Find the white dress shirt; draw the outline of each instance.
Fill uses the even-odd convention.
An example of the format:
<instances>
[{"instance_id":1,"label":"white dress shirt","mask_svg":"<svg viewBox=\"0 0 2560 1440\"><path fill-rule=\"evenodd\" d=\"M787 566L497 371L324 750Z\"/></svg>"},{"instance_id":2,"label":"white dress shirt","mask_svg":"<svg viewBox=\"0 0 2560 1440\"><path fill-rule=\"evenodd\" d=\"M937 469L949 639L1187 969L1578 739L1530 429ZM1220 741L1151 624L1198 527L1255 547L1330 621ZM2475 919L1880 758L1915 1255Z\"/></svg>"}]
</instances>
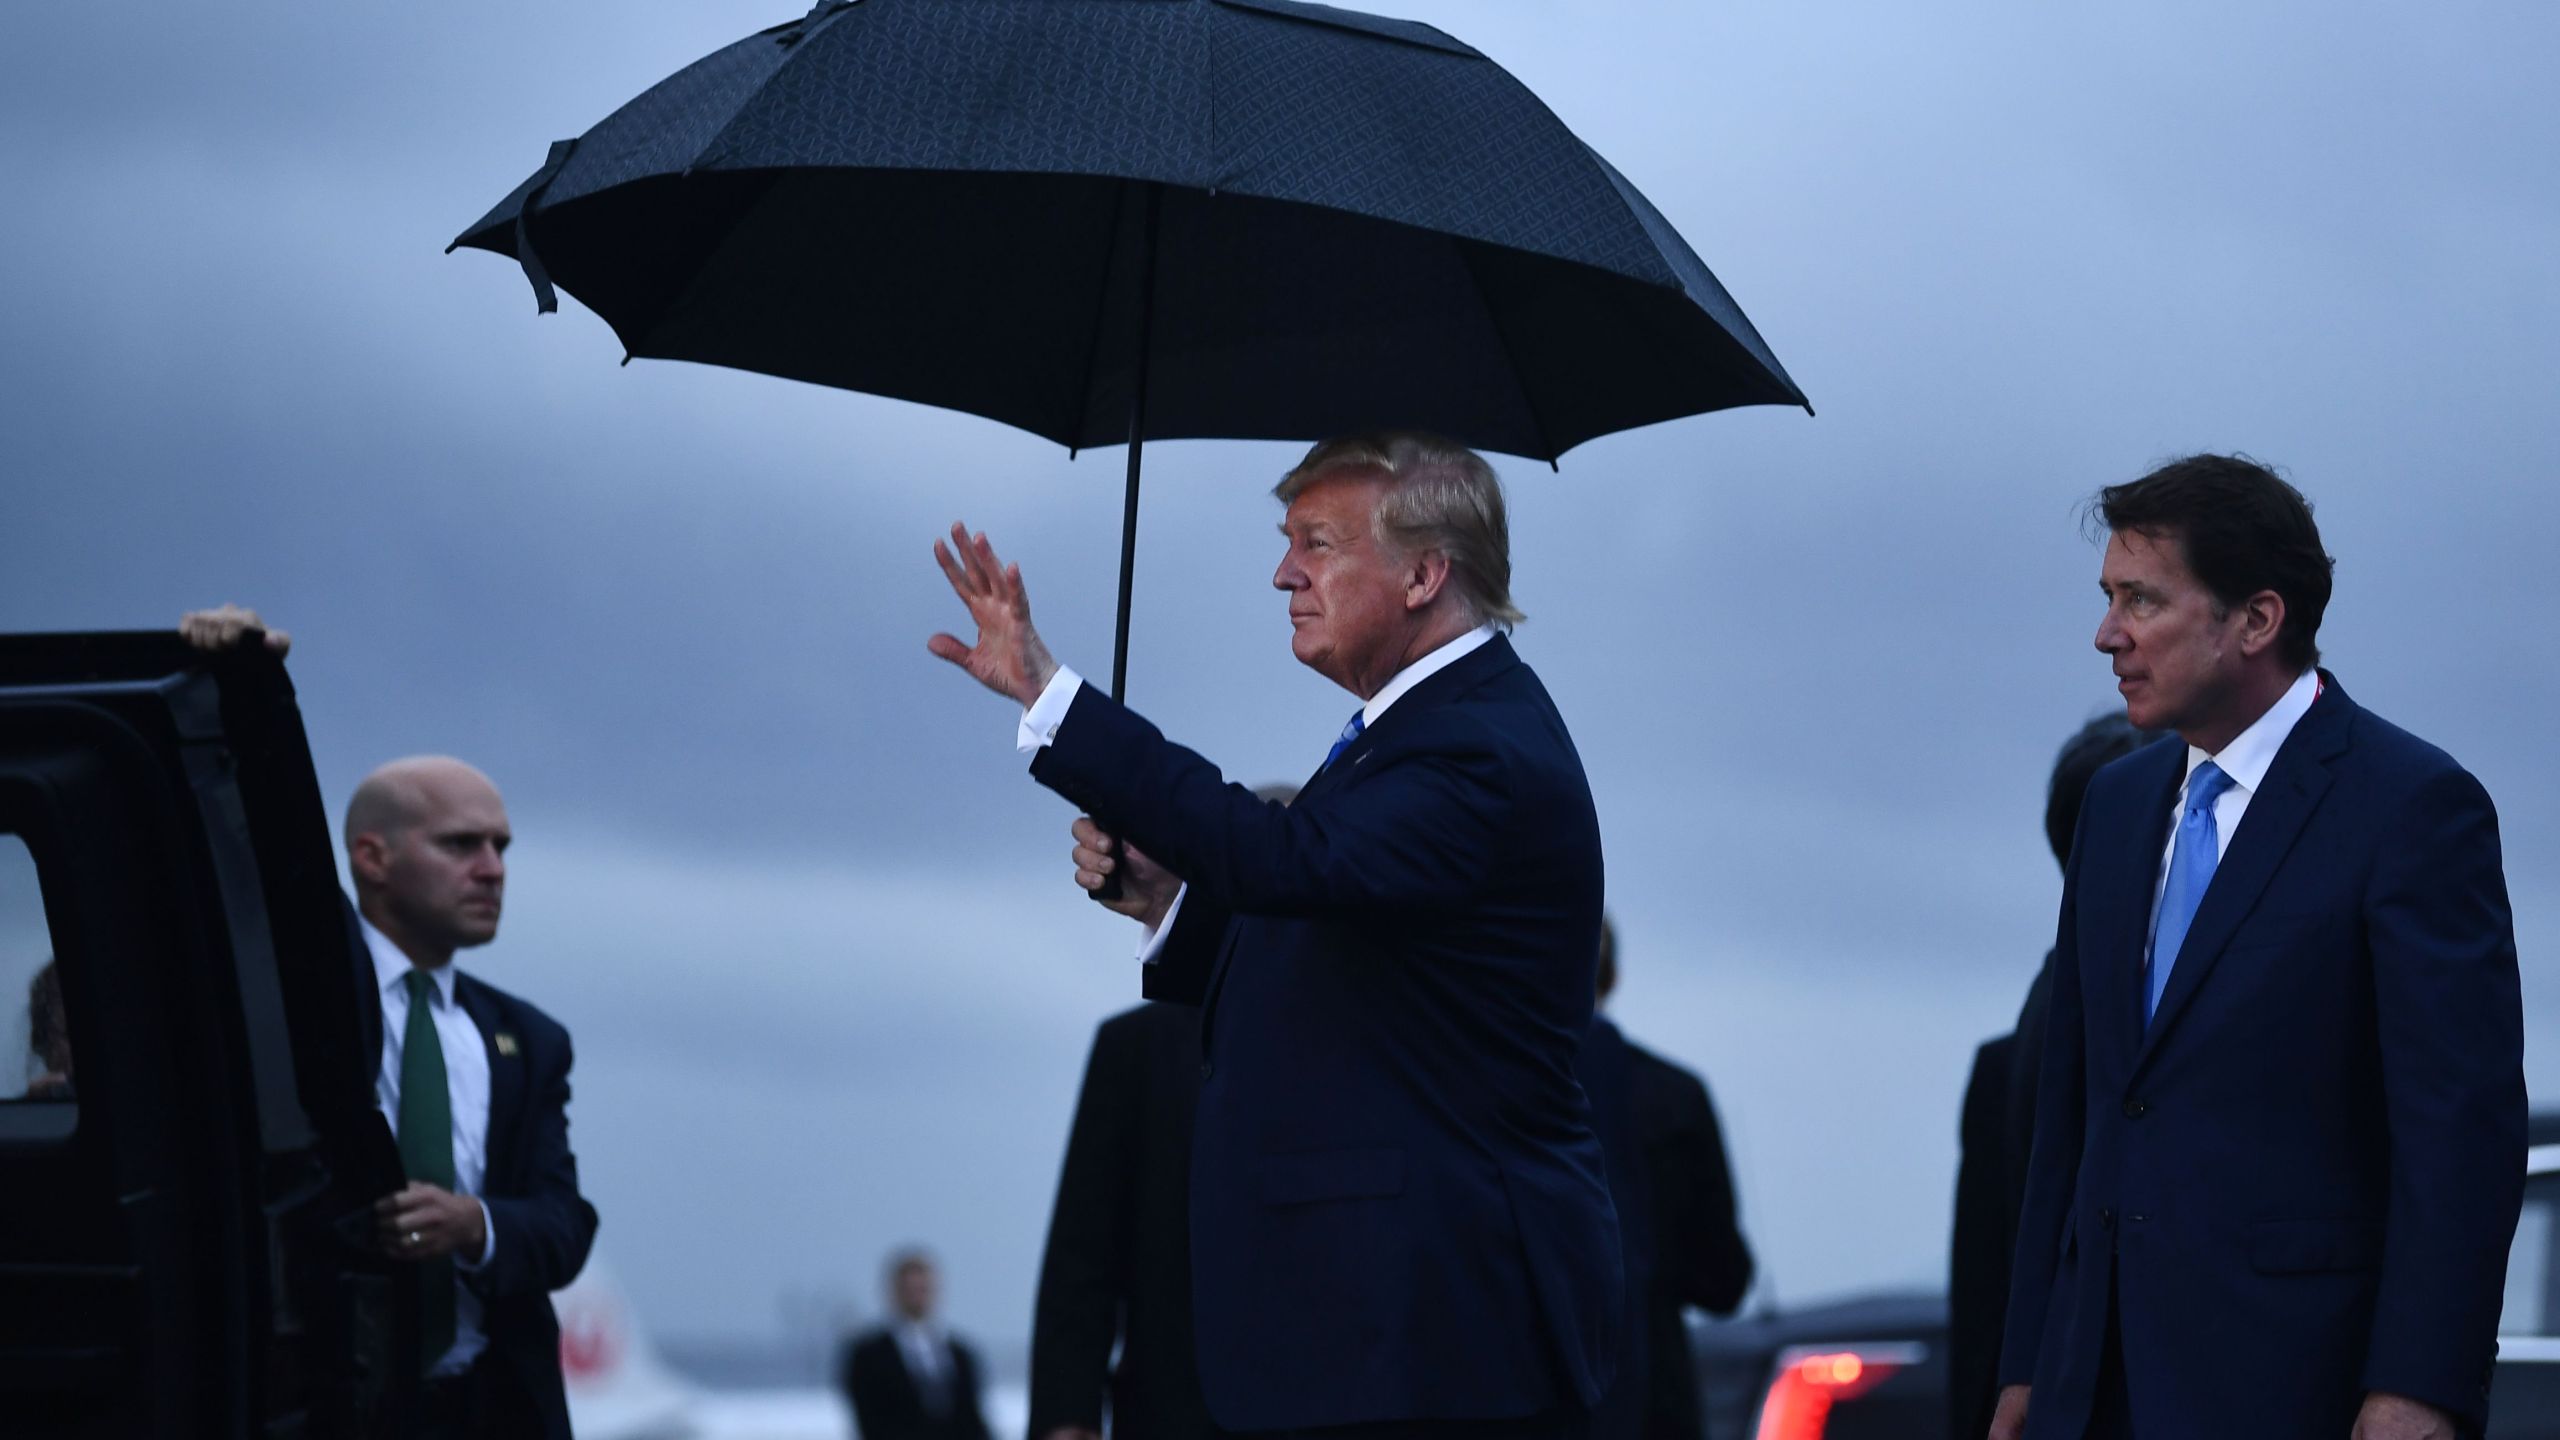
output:
<instances>
[{"instance_id":1,"label":"white dress shirt","mask_svg":"<svg viewBox=\"0 0 2560 1440\"><path fill-rule=\"evenodd\" d=\"M1488 622L1446 642L1408 664L1366 701L1361 711L1363 731L1375 724L1397 700L1422 682L1492 640L1497 632ZM1018 724L1017 752L1029 754L1051 745L1083 682L1073 671L1062 664ZM1162 922L1142 935L1138 951L1141 962L1153 963L1172 929L1187 891L1187 883L1179 889Z\"/></svg>"},{"instance_id":2,"label":"white dress shirt","mask_svg":"<svg viewBox=\"0 0 2560 1440\"><path fill-rule=\"evenodd\" d=\"M956 1367L941 1328L929 1322L901 1319L890 1326L903 1362L920 1393L929 1394L938 1389L948 1401Z\"/></svg>"},{"instance_id":3,"label":"white dress shirt","mask_svg":"<svg viewBox=\"0 0 2560 1440\"><path fill-rule=\"evenodd\" d=\"M433 982L433 1021L445 1063L453 1124L453 1160L457 1192L477 1197L485 1178L491 1090L490 1060L482 1034L455 1000L455 972L450 964L426 972ZM383 1023L383 1049L377 1084L377 1105L397 1134L403 1053L411 994L406 978L414 966L405 953L366 919L361 924L377 976ZM455 1374L467 1368L486 1347L480 1298L458 1280L454 1346L432 1368L434 1374ZM482 1204L486 1243L479 1257L454 1256L458 1270L477 1270L495 1254L494 1226Z\"/></svg>"},{"instance_id":4,"label":"white dress shirt","mask_svg":"<svg viewBox=\"0 0 2560 1440\"><path fill-rule=\"evenodd\" d=\"M2227 852L2251 799L2260 788L2280 748L2316 700L2321 685L2317 669L2307 669L2270 708L2215 755L2190 745L2185 774L2190 779L2197 767L2210 760L2235 782L2216 799L2214 810L2218 862ZM2169 808L2166 840L2156 879L2151 928L2156 935L2157 918L2185 800L2184 780Z\"/></svg>"}]
</instances>

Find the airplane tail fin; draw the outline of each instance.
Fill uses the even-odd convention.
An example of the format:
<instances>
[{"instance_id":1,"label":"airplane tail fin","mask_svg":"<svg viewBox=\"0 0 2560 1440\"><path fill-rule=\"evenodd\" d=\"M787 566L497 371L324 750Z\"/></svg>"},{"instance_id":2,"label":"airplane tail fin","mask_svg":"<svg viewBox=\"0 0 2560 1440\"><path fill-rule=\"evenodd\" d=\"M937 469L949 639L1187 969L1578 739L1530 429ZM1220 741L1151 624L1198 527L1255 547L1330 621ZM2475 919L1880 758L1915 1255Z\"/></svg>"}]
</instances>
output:
<instances>
[{"instance_id":1,"label":"airplane tail fin","mask_svg":"<svg viewBox=\"0 0 2560 1440\"><path fill-rule=\"evenodd\" d=\"M682 1440L696 1433L694 1388L664 1364L611 1271L600 1256L591 1254L576 1282L552 1296L561 1331L561 1361L574 1434L585 1440Z\"/></svg>"}]
</instances>

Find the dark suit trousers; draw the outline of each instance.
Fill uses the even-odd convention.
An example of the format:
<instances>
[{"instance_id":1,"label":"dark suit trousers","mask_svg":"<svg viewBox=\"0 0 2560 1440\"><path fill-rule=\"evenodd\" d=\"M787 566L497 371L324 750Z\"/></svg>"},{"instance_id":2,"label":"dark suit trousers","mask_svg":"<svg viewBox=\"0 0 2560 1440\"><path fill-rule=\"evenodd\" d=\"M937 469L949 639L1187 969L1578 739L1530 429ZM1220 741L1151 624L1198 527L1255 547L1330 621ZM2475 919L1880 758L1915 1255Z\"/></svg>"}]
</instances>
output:
<instances>
[{"instance_id":1,"label":"dark suit trousers","mask_svg":"<svg viewBox=\"0 0 2560 1440\"><path fill-rule=\"evenodd\" d=\"M1268 1432L1249 1432L1236 1440L1588 1440L1591 1426L1589 1412L1576 1410L1505 1419L1483 1420L1402 1420L1345 1426Z\"/></svg>"},{"instance_id":2,"label":"dark suit trousers","mask_svg":"<svg viewBox=\"0 0 2560 1440\"><path fill-rule=\"evenodd\" d=\"M539 1440L547 1428L538 1411L521 1397L520 1387L503 1370L505 1361L485 1351L469 1368L457 1375L427 1379L421 1396L418 1429L419 1440Z\"/></svg>"}]
</instances>

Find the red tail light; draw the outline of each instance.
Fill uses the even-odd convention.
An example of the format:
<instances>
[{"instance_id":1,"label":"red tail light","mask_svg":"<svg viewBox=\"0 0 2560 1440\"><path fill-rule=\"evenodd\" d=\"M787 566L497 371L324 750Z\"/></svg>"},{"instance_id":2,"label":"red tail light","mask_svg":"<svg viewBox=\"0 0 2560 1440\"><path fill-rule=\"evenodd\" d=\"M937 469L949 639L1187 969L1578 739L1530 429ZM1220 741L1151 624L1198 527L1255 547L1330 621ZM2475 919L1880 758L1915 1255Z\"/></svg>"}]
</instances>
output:
<instances>
[{"instance_id":1,"label":"red tail light","mask_svg":"<svg viewBox=\"0 0 2560 1440\"><path fill-rule=\"evenodd\" d=\"M1868 1393L1898 1371L1919 1362L1925 1352L1918 1344L1899 1343L1792 1348L1781 1353L1761 1408L1756 1440L1824 1440L1834 1405Z\"/></svg>"}]
</instances>

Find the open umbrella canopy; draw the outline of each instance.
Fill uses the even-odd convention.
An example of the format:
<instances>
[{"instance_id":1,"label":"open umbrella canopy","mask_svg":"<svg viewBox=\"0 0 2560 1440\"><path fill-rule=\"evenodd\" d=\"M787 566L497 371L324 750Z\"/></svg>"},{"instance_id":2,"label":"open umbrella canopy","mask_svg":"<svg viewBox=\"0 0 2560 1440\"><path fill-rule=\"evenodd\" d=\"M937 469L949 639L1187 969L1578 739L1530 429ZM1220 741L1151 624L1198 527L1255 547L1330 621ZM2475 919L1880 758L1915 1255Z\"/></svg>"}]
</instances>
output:
<instances>
[{"instance_id":1,"label":"open umbrella canopy","mask_svg":"<svg viewBox=\"0 0 2560 1440\"><path fill-rule=\"evenodd\" d=\"M802 19L738 42L673 75L570 143L455 242L519 259L548 310L554 279L611 324L630 355L720 364L973 412L1078 448L1157 437L1307 438L1382 425L1426 426L1483 449L1547 460L1598 434L1729 406L1807 401L1721 285L1646 199L1499 66L1432 27L1284 0L827 0Z\"/></svg>"}]
</instances>

